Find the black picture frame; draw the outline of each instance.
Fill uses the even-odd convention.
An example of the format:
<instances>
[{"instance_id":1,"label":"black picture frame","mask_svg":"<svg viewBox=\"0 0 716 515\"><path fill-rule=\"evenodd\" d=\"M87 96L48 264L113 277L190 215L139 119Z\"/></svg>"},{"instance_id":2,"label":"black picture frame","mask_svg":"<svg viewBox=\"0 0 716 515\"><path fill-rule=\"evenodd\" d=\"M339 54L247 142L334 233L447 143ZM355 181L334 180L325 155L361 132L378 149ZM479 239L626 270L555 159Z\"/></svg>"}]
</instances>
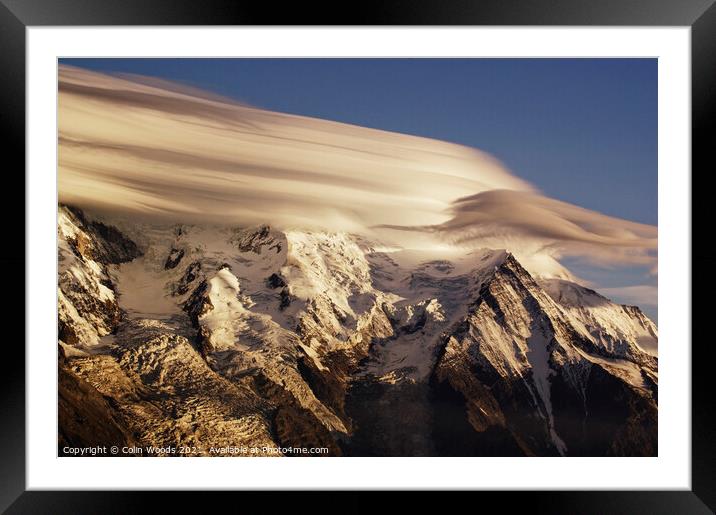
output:
<instances>
[{"instance_id":1,"label":"black picture frame","mask_svg":"<svg viewBox=\"0 0 716 515\"><path fill-rule=\"evenodd\" d=\"M351 9L337 2L331 7L298 3L276 6L269 2L166 0L125 0L121 2L90 0L0 0L0 123L5 161L3 182L16 193L4 201L6 250L0 257L4 295L0 295L4 322L2 385L0 393L0 509L10 513L130 513L141 511L162 495L161 503L164 513L180 506L182 511L207 508L207 493L214 503L236 494L225 492L131 492L25 491L25 356L19 310L27 309L18 292L24 291L24 277L17 271L25 269L25 226L18 221L24 213L25 119L25 29L32 26L95 25L554 25L691 26L692 53L692 164L691 181L693 195L706 194L707 173L716 170L714 126L716 122L716 7L713 0L455 0L451 2L428 0L362 2ZM692 300L692 491L475 492L463 493L508 510L523 508L554 513L712 513L716 508L716 440L711 378L714 366L714 344L697 322L708 317L709 302L699 302L696 292L705 293L714 289L714 254L695 240L692 246L692 269L700 272ZM709 209L692 197L692 237L708 233ZM343 505L353 509L371 509L372 503L364 494L352 493L356 498ZM241 492L242 504L259 496L268 494ZM281 496L294 503L295 493ZM411 497L420 501L422 493Z\"/></svg>"}]
</instances>

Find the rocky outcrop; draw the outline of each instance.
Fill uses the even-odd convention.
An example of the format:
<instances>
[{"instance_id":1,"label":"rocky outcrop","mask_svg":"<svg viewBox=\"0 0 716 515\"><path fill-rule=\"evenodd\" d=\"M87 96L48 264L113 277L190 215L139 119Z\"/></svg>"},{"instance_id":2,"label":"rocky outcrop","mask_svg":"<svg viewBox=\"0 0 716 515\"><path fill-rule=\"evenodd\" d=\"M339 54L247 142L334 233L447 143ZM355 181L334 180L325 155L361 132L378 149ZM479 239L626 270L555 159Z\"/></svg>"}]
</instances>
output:
<instances>
[{"instance_id":1,"label":"rocky outcrop","mask_svg":"<svg viewBox=\"0 0 716 515\"><path fill-rule=\"evenodd\" d=\"M115 289L109 276L108 266L129 261L139 256L140 252L135 243L125 237L116 229L99 222L88 221L80 210L61 205L58 212L58 308L59 312L58 327L58 339L67 344L79 346L91 346L99 344L99 338L113 332L121 319L121 311L117 302Z\"/></svg>"},{"instance_id":2,"label":"rocky outcrop","mask_svg":"<svg viewBox=\"0 0 716 515\"><path fill-rule=\"evenodd\" d=\"M111 354L76 358L70 361L71 370L107 398L112 399L122 424L130 429L142 446L169 447L183 446L195 449L191 455L212 455L211 448L231 447L238 444L250 447L275 447L269 420L271 406L254 392L250 383L245 381L230 381L211 369L186 338L174 334L171 328L158 321L132 321L123 326L117 336L121 344L112 350Z\"/></svg>"},{"instance_id":3,"label":"rocky outcrop","mask_svg":"<svg viewBox=\"0 0 716 515\"><path fill-rule=\"evenodd\" d=\"M180 262L184 255L184 249L174 249L172 248L165 262L164 267L166 270L175 268Z\"/></svg>"},{"instance_id":4,"label":"rocky outcrop","mask_svg":"<svg viewBox=\"0 0 716 515\"><path fill-rule=\"evenodd\" d=\"M60 366L58 372L58 455L63 456L72 455L65 451L65 447L89 447L104 446L109 447L116 445L120 447L136 445L136 441L128 428L124 424L115 404L103 396L91 385L78 377L64 366Z\"/></svg>"}]
</instances>

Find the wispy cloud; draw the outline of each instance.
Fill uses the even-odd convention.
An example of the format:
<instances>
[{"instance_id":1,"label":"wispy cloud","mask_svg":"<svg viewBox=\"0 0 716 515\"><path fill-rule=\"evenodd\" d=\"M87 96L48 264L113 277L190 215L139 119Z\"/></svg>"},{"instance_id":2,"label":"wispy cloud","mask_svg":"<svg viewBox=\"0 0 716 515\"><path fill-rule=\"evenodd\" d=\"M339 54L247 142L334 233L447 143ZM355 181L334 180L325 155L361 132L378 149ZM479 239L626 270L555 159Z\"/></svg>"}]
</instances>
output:
<instances>
[{"instance_id":1,"label":"wispy cloud","mask_svg":"<svg viewBox=\"0 0 716 515\"><path fill-rule=\"evenodd\" d=\"M554 271L559 258L577 256L596 264L604 265L625 264L654 267L656 263L657 230L655 226L636 223L608 216L532 192L503 190L492 190L457 199L451 206L451 219L439 224L426 226L386 226L395 230L428 232L452 243L474 247L502 245L521 255L527 260L541 259L545 265L552 264L547 273Z\"/></svg>"},{"instance_id":2,"label":"wispy cloud","mask_svg":"<svg viewBox=\"0 0 716 515\"><path fill-rule=\"evenodd\" d=\"M606 288L599 288L599 292L608 297L617 299L622 302L642 306L648 306L653 307L657 306L658 292L657 286L649 285L637 285L633 286Z\"/></svg>"}]
</instances>

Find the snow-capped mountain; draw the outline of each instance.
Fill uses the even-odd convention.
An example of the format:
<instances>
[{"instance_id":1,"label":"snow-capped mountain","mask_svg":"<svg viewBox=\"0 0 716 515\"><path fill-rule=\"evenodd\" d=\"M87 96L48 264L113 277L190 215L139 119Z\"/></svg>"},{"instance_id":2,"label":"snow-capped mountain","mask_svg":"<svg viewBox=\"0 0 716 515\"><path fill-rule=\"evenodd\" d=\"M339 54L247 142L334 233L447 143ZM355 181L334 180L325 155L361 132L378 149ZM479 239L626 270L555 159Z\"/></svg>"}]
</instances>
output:
<instances>
[{"instance_id":1,"label":"snow-capped mountain","mask_svg":"<svg viewBox=\"0 0 716 515\"><path fill-rule=\"evenodd\" d=\"M66 444L190 446L207 455L210 447L327 447L331 455L656 455L657 430L657 328L637 307L619 305L582 286L560 279L534 279L509 251L487 249L441 256L380 246L362 237L344 233L203 225L143 225L124 220L96 219L73 208L59 207L58 333L60 356L60 442Z\"/></svg>"}]
</instances>

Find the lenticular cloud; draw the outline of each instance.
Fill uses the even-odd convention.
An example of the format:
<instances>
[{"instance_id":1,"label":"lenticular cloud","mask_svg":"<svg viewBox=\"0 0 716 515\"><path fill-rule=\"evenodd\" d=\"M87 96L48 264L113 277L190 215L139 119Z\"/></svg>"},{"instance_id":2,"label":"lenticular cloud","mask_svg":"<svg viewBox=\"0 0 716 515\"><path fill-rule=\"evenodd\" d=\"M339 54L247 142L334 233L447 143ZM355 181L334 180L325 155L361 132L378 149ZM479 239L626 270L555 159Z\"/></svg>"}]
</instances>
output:
<instances>
[{"instance_id":1,"label":"lenticular cloud","mask_svg":"<svg viewBox=\"0 0 716 515\"><path fill-rule=\"evenodd\" d=\"M59 76L59 201L98 210L180 221L199 220L230 224L269 223L273 225L370 233L400 245L448 245L456 249L479 246L508 249L521 254L537 273L558 275L561 270L556 260L565 255L581 256L606 264L632 263L655 266L656 227L616 219L543 196L488 155L472 148L435 140L259 109L179 86L146 79L111 76L60 65Z\"/></svg>"},{"instance_id":2,"label":"lenticular cloud","mask_svg":"<svg viewBox=\"0 0 716 515\"><path fill-rule=\"evenodd\" d=\"M418 227L387 226L391 229L432 233L454 244L472 247L485 247L504 246L521 255L527 261L537 261L543 257L543 265L548 265L548 256L556 259L566 256L583 257L596 264L630 264L652 266L656 263L657 237L657 227L631 222L602 214L531 192L502 190L492 190L461 198L453 202L450 210L451 218L441 224ZM556 264L552 262L553 271L557 270Z\"/></svg>"},{"instance_id":3,"label":"lenticular cloud","mask_svg":"<svg viewBox=\"0 0 716 515\"><path fill-rule=\"evenodd\" d=\"M339 229L389 223L434 223L443 221L450 202L466 193L501 188L530 190L530 185L510 174L489 156L471 148L438 141L299 116L272 112L191 93L61 66L59 90L60 198L64 201L120 210L177 217L202 216L222 222L253 221L287 225L323 226Z\"/></svg>"}]
</instances>

